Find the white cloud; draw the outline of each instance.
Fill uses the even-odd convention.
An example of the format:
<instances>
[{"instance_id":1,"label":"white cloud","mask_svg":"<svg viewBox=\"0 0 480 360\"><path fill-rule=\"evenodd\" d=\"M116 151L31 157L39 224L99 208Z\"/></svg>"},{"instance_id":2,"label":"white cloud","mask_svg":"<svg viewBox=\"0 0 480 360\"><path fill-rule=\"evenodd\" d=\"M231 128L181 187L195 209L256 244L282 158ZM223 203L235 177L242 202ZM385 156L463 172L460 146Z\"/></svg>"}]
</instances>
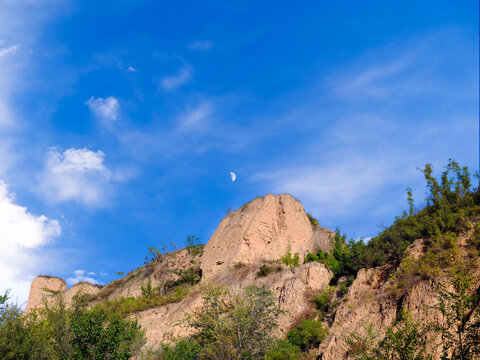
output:
<instances>
[{"instance_id":1,"label":"white cloud","mask_svg":"<svg viewBox=\"0 0 480 360\"><path fill-rule=\"evenodd\" d=\"M45 195L53 202L74 201L93 206L101 206L107 195L108 189L108 185L111 174L104 164L104 160L105 154L101 151L91 151L85 148L81 149L70 148L62 153L52 149L48 154L46 168L41 180L41 187Z\"/></svg>"},{"instance_id":2,"label":"white cloud","mask_svg":"<svg viewBox=\"0 0 480 360\"><path fill-rule=\"evenodd\" d=\"M0 57L2 57L12 53L14 53L18 50L19 46L20 45L13 45L8 47L2 48L0 50Z\"/></svg>"},{"instance_id":3,"label":"white cloud","mask_svg":"<svg viewBox=\"0 0 480 360\"><path fill-rule=\"evenodd\" d=\"M187 112L181 119L180 124L178 130L183 131L200 130L205 128L205 120L211 113L211 107L209 103L202 103L196 107L192 110Z\"/></svg>"},{"instance_id":4,"label":"white cloud","mask_svg":"<svg viewBox=\"0 0 480 360\"><path fill-rule=\"evenodd\" d=\"M137 70L137 69L131 66L130 65L127 69L128 72L136 72Z\"/></svg>"},{"instance_id":5,"label":"white cloud","mask_svg":"<svg viewBox=\"0 0 480 360\"><path fill-rule=\"evenodd\" d=\"M26 208L15 203L14 195L9 192L6 184L0 181L0 274L0 293L11 287L13 300L18 300L21 305L27 300L31 281L38 272L45 260L41 257L40 249L51 241L51 239L60 235L61 231L61 227L58 221L49 219L45 215L38 216L31 214Z\"/></svg>"},{"instance_id":6,"label":"white cloud","mask_svg":"<svg viewBox=\"0 0 480 360\"><path fill-rule=\"evenodd\" d=\"M115 97L111 96L104 98L94 98L93 96L84 104L88 105L91 110L103 123L107 127L112 125L118 118L120 113L120 105L118 101Z\"/></svg>"},{"instance_id":7,"label":"white cloud","mask_svg":"<svg viewBox=\"0 0 480 360\"><path fill-rule=\"evenodd\" d=\"M187 65L183 66L176 75L163 78L161 82L162 87L166 90L172 90L184 84L190 79L192 71L191 66Z\"/></svg>"},{"instance_id":8,"label":"white cloud","mask_svg":"<svg viewBox=\"0 0 480 360\"><path fill-rule=\"evenodd\" d=\"M15 117L13 114L11 109L5 103L1 98L0 100L0 130L7 128L9 128L15 125Z\"/></svg>"},{"instance_id":9,"label":"white cloud","mask_svg":"<svg viewBox=\"0 0 480 360\"><path fill-rule=\"evenodd\" d=\"M84 270L80 269L74 271L74 277L68 277L66 281L67 285L71 286L76 284L80 282L88 282L94 284L99 284L99 282L95 279L90 276L92 276L96 274L92 272L87 272Z\"/></svg>"},{"instance_id":10,"label":"white cloud","mask_svg":"<svg viewBox=\"0 0 480 360\"><path fill-rule=\"evenodd\" d=\"M283 170L266 175L257 176L259 180L263 179L267 181L273 192L278 193L288 192L304 201L306 207L312 210L316 216L323 218L353 214L370 202L369 198L376 194L388 184L398 180L398 169L392 160L385 157L373 159L359 156L344 154L346 156L334 156L328 155L334 157L334 161L322 162L313 165L292 165Z\"/></svg>"},{"instance_id":11,"label":"white cloud","mask_svg":"<svg viewBox=\"0 0 480 360\"><path fill-rule=\"evenodd\" d=\"M196 41L188 45L188 48L194 50L198 50L205 51L210 50L213 46L213 44L209 41Z\"/></svg>"},{"instance_id":12,"label":"white cloud","mask_svg":"<svg viewBox=\"0 0 480 360\"><path fill-rule=\"evenodd\" d=\"M346 77L335 78L335 85L334 92L341 97L356 97L363 98L367 97L380 98L385 98L391 96L392 92L400 90L400 85L408 85L402 84L394 78L410 67L413 63L413 57L409 56L404 56L393 60L384 64L376 64L370 68L362 70L358 73L350 74Z\"/></svg>"}]
</instances>

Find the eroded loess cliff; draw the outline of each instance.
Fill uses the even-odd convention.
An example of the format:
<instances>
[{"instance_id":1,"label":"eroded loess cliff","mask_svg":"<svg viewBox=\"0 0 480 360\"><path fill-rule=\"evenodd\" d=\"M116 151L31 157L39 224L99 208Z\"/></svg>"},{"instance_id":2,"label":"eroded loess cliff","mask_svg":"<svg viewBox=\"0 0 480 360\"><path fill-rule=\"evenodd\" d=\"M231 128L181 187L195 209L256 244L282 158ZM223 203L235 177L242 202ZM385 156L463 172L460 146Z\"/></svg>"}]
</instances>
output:
<instances>
[{"instance_id":1,"label":"eroded loess cliff","mask_svg":"<svg viewBox=\"0 0 480 360\"><path fill-rule=\"evenodd\" d=\"M32 282L28 310L41 306L43 297L52 300L52 292L63 296L68 306L76 294L86 294L90 305L105 304L115 306L126 306L128 298L142 299L149 296L148 291L154 291L158 299L130 306L127 310L132 310L130 316L135 317L146 331L147 347L155 348L161 344L188 334L187 330L179 324L186 314L202 304L202 299L197 287L212 284L221 285L235 293L250 285L264 285L276 295L279 308L287 311L280 319L279 337L286 332L301 315L312 311L313 305L310 300L313 295L321 293L328 285L334 274L321 263L309 263L291 268L279 260L290 250L293 257L297 253L301 263L306 254L320 248L327 250L334 231L325 228L312 226L301 204L289 194L276 195L270 194L257 198L225 217L204 249L195 247L179 250L158 259L102 287L84 283L78 284L67 290L64 281L58 278L56 283L45 283L44 277L39 277ZM272 273L260 277L256 274L262 266L272 269Z\"/></svg>"},{"instance_id":2,"label":"eroded loess cliff","mask_svg":"<svg viewBox=\"0 0 480 360\"><path fill-rule=\"evenodd\" d=\"M387 328L406 310L417 322L439 324L445 321L440 312L432 308L438 301L438 295L435 290L432 281L417 277L407 284L400 284L399 275L404 270L396 264L388 263L380 267L359 270L351 285L345 290L345 279L340 279L335 288L329 287L334 274L323 264L315 261L302 264L305 254L321 249L324 253L332 250L333 231L311 224L300 202L288 194L274 196L270 194L257 198L225 217L205 247L195 246L179 250L161 257L121 278L101 287L85 283L78 284L67 290L63 279L41 276L33 280L27 311L40 307L44 296L49 302L57 295L61 295L69 306L76 295L82 295L92 307L101 304L107 308L123 309L125 315L136 318L146 331L147 348L156 348L161 344L189 335L188 330L180 324L186 315L202 305L200 288L210 284L221 285L236 294L249 285L265 286L273 292L279 308L287 311L279 319L280 327L277 336L282 337L303 318L317 314L312 299L330 289L334 292L329 301L331 309L324 319L324 324L328 329L328 336L318 348L309 349L312 356L318 356L323 360L335 360L352 358L347 340L352 333L361 333L368 324L380 339L384 336ZM457 239L460 247L460 258L478 264L478 255L472 260L466 239L473 234L471 230ZM417 260L424 254L426 247L424 239L419 239L408 248L406 259ZM438 360L441 351L436 346L441 340L438 334L432 336L428 351ZM291 267L284 264L281 260L289 251L293 257L298 252L299 264ZM480 285L479 266L474 266L472 272L477 289Z\"/></svg>"}]
</instances>

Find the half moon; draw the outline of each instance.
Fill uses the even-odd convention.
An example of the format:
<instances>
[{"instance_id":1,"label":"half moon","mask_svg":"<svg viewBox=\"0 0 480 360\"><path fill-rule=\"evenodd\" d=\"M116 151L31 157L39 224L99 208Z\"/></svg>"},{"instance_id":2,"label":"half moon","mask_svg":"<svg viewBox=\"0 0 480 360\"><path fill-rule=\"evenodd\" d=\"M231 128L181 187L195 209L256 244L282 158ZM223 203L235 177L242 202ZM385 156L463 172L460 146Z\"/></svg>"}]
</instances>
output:
<instances>
[{"instance_id":1,"label":"half moon","mask_svg":"<svg viewBox=\"0 0 480 360\"><path fill-rule=\"evenodd\" d=\"M236 174L234 172L230 172L231 181L234 182L235 182L236 178Z\"/></svg>"}]
</instances>

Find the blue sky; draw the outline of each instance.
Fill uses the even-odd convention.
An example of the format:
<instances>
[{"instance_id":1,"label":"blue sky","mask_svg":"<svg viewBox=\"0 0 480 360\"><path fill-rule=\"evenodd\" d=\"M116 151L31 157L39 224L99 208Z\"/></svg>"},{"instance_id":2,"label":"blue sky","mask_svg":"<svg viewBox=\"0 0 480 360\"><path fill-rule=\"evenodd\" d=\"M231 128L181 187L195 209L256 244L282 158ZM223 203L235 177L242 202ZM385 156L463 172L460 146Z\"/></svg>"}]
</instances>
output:
<instances>
[{"instance_id":1,"label":"blue sky","mask_svg":"<svg viewBox=\"0 0 480 360\"><path fill-rule=\"evenodd\" d=\"M20 303L26 300L31 279L41 273L67 278L69 285L84 279L104 283L143 264L148 245L184 245L187 234L197 234L205 243L228 211L269 192L294 194L323 226L342 229L351 238L372 237L406 208L405 187L412 187L419 207L424 197L423 179L417 168L431 161L438 171L450 157L476 171L478 167L478 1L382 1L342 2L307 1L294 5L290 2L216 1L135 1L5 0L0 5L0 289L10 288ZM237 182L230 182L229 171L237 173Z\"/></svg>"}]
</instances>

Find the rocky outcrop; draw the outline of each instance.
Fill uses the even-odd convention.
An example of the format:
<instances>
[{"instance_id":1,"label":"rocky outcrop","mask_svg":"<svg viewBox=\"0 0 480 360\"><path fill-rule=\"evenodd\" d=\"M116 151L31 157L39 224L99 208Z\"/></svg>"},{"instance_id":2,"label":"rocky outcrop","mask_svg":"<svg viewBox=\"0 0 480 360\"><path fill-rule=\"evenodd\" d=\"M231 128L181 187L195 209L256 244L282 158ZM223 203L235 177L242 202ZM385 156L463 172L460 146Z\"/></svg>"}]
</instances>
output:
<instances>
[{"instance_id":1,"label":"rocky outcrop","mask_svg":"<svg viewBox=\"0 0 480 360\"><path fill-rule=\"evenodd\" d=\"M333 240L335 236L335 232L327 228L319 226L315 226L313 229L314 247L315 249L319 249L325 252L331 252L333 249Z\"/></svg>"},{"instance_id":2,"label":"rocky outcrop","mask_svg":"<svg viewBox=\"0 0 480 360\"><path fill-rule=\"evenodd\" d=\"M388 327L405 312L415 322L422 324L439 325L444 324L445 320L439 310L434 307L439 303L438 294L432 282L419 278L415 280L405 289L398 289L398 284L392 281L392 275L399 270L392 265L386 265L382 267L370 269L361 269L336 310L333 324L329 327L329 334L327 338L316 351L317 355L322 355L321 360L333 360L354 359L349 354L349 346L346 341L354 333L365 335L365 327L370 326L379 341L385 336ZM442 339L438 333L430 333L426 350L435 360L440 358ZM426 248L426 239L418 239L408 249L408 256L413 259L418 259L424 252ZM480 287L480 271L478 267L472 269L471 275L476 279L476 287ZM459 238L460 246L463 238ZM467 257L468 252L463 250Z\"/></svg>"},{"instance_id":3,"label":"rocky outcrop","mask_svg":"<svg viewBox=\"0 0 480 360\"><path fill-rule=\"evenodd\" d=\"M272 261L280 259L290 247L292 253L298 252L302 261L307 252L316 250L312 226L300 202L288 194L277 195L267 194L266 196L257 198L226 216L222 221L210 240L205 247L201 262L203 282L209 281L218 276L230 271L236 263L251 264L260 264L266 261Z\"/></svg>"},{"instance_id":4,"label":"rocky outcrop","mask_svg":"<svg viewBox=\"0 0 480 360\"><path fill-rule=\"evenodd\" d=\"M95 296L100 290L102 286L85 282L79 282L66 291L65 290L64 297L65 303L67 307L71 306L73 301L76 296L81 295Z\"/></svg>"},{"instance_id":5,"label":"rocky outcrop","mask_svg":"<svg viewBox=\"0 0 480 360\"><path fill-rule=\"evenodd\" d=\"M87 283L79 283L67 290L64 280L49 276L39 276L32 282L27 312L42 307L45 301L51 302L60 295L69 307L76 295L86 294L90 306L107 301L124 300L129 297L137 298L145 295L145 291L154 291L154 296L162 305L143 308L129 316L135 318L146 332L147 342L145 347L154 349L163 344L188 335L190 330L181 325L185 315L194 311L203 304L200 291L203 286L221 285L233 294L240 294L248 285L264 286L274 294L279 308L286 311L280 316L277 336L284 337L287 331L305 317L318 315L311 300L329 287L333 273L322 264L313 261L292 268L282 263L281 258L289 251L293 255L298 252L300 264L306 254L320 249L327 252L332 251L332 239L336 234L329 229L318 226L312 226L301 204L289 194L276 195L269 194L253 200L225 217L205 247L190 247L166 254L116 280L101 287ZM328 335L325 341L309 355L326 360L350 359L348 340L352 333L363 334L365 326L370 326L380 340L385 334L387 329L405 309L416 322L440 324L444 321L440 312L432 307L438 302L436 291L431 283L418 277L408 283L408 289L392 282L392 274L400 270L391 264L372 269L361 269L346 292L340 291L341 286L336 287L331 303L336 309L325 317L324 325L328 327ZM428 240L420 238L409 247L408 254L411 260L419 259L427 248ZM440 337L433 337L426 351L439 359ZM476 264L474 275L480 287L480 264ZM462 235L458 240L461 248L465 248L468 241ZM261 267L271 268L262 276L258 276ZM174 295L178 290L182 295ZM468 252L460 250L468 256Z\"/></svg>"},{"instance_id":6,"label":"rocky outcrop","mask_svg":"<svg viewBox=\"0 0 480 360\"><path fill-rule=\"evenodd\" d=\"M43 307L44 301L50 302L54 300L55 296L66 291L67 287L65 281L62 279L57 277L51 276L40 275L33 280L30 288L29 299L25 311L28 312L32 311L34 309Z\"/></svg>"},{"instance_id":7,"label":"rocky outcrop","mask_svg":"<svg viewBox=\"0 0 480 360\"><path fill-rule=\"evenodd\" d=\"M147 309L131 314L146 331L147 341L146 348L154 348L175 338L188 335L187 329L180 324L186 313L191 312L203 303L199 288L211 284L220 285L226 288L233 294L241 293L244 288L251 285L264 286L272 291L278 302L279 308L287 312L279 319L280 324L278 336L283 336L296 320L312 312L313 304L311 298L325 289L333 275L322 263L308 263L292 268L282 264L281 259L290 248L292 256L297 252L301 263L308 251L315 251L319 248L328 251L330 244L330 237L335 234L329 229L312 226L300 202L288 194L276 195L269 194L264 197L257 198L228 215L222 221L212 237L202 251L201 247L192 247L179 250L161 257L129 273L124 277L113 281L101 287L87 283L79 283L67 290L65 282L59 278L41 277L34 280L28 306L28 310L41 306L41 298L46 294L43 288L47 288L63 298L68 307L77 294L87 294L91 305L126 297L141 297L149 284L158 293L175 291L175 284L181 283L186 271L201 278L202 283L189 289L189 294L179 301ZM264 277L258 277L257 273L262 264L275 267L275 271Z\"/></svg>"},{"instance_id":8,"label":"rocky outcrop","mask_svg":"<svg viewBox=\"0 0 480 360\"><path fill-rule=\"evenodd\" d=\"M215 285L220 285L227 289L233 294L239 294L245 287L253 285L263 286L272 291L278 302L279 308L286 311L279 319L279 329L276 335L282 337L303 314L312 312L313 306L311 297L322 292L328 285L333 273L320 263L308 263L292 269L285 267L279 272L260 278L255 277L259 267L251 265L247 265L216 277ZM136 316L141 326L146 329L147 341L146 348L155 348L163 343L167 343L176 338L187 336L189 332L181 323L186 313L190 313L202 305L201 292L195 291L179 302L141 312Z\"/></svg>"}]
</instances>

